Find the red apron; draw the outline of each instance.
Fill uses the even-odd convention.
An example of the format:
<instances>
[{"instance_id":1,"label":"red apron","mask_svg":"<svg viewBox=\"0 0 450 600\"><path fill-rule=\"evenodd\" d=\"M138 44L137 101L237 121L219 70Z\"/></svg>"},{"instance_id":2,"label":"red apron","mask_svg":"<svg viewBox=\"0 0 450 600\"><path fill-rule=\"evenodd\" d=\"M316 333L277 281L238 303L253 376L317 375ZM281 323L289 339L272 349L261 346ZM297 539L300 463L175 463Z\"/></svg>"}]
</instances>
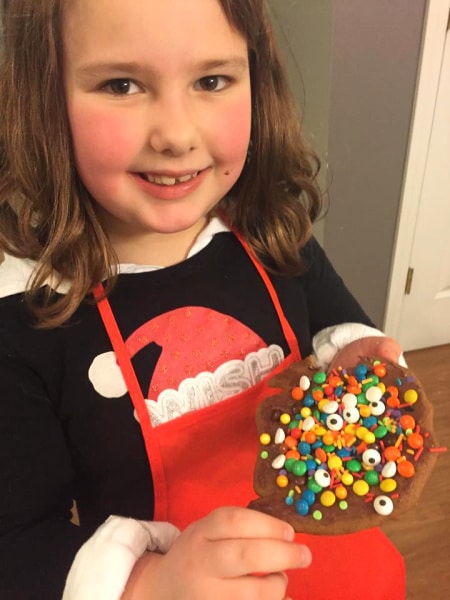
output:
<instances>
[{"instance_id":1,"label":"red apron","mask_svg":"<svg viewBox=\"0 0 450 600\"><path fill-rule=\"evenodd\" d=\"M259 403L277 390L268 387L268 382L275 374L301 358L297 340L284 314L274 289L266 273L255 259L244 240L238 237L263 280L274 305L290 350L288 357L272 372L256 385L234 396L211 406L186 414L166 423L153 427L124 342L119 331L107 299L103 299L103 287L99 287L95 292L100 312L112 344L140 422L153 478L155 499L154 520L172 522L181 529L220 506L229 505L246 506L255 496L253 488L253 473L259 444L255 421L255 412ZM374 528L352 534L336 536L315 536L297 533L296 540L309 546L314 560L310 567L289 572L288 594L295 600L329 600L333 598L351 600L399 600L405 598L405 576L403 559L397 550L379 529Z\"/></svg>"}]
</instances>

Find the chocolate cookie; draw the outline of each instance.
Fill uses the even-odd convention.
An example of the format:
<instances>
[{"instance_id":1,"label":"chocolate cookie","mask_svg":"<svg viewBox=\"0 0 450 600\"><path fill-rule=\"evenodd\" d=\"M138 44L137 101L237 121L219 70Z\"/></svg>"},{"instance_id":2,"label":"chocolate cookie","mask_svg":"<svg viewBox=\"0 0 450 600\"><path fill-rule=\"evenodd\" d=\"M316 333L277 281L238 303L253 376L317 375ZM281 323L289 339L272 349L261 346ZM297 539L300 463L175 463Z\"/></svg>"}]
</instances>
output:
<instances>
[{"instance_id":1,"label":"chocolate cookie","mask_svg":"<svg viewBox=\"0 0 450 600\"><path fill-rule=\"evenodd\" d=\"M440 451L433 434L432 408L417 377L410 370L376 357L363 358L354 369L338 368L327 374L315 367L311 358L298 362L273 378L269 384L281 390L262 402L256 416L260 445L254 475L254 488L259 498L250 503L250 507L284 519L298 531L319 534L337 534L346 533L380 524L388 515L396 515L410 508L418 499Z\"/></svg>"}]
</instances>

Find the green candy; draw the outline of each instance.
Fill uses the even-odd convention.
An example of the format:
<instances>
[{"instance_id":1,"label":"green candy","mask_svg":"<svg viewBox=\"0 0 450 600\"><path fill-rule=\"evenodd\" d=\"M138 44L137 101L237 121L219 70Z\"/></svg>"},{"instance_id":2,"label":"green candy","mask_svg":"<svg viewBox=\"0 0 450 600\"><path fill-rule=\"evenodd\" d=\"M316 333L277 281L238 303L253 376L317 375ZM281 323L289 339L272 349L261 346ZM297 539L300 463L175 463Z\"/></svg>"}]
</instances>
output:
<instances>
[{"instance_id":1,"label":"green candy","mask_svg":"<svg viewBox=\"0 0 450 600\"><path fill-rule=\"evenodd\" d=\"M307 465L304 461L296 460L293 466L292 467L292 473L297 476L302 476L306 473L307 469Z\"/></svg>"},{"instance_id":2,"label":"green candy","mask_svg":"<svg viewBox=\"0 0 450 600\"><path fill-rule=\"evenodd\" d=\"M320 493L321 492L323 488L312 478L311 477L308 481L307 487L316 494Z\"/></svg>"},{"instance_id":3,"label":"green candy","mask_svg":"<svg viewBox=\"0 0 450 600\"><path fill-rule=\"evenodd\" d=\"M379 425L373 432L376 438L379 439L380 439L386 436L388 432L388 430L386 426L384 425Z\"/></svg>"},{"instance_id":4,"label":"green candy","mask_svg":"<svg viewBox=\"0 0 450 600\"><path fill-rule=\"evenodd\" d=\"M361 471L362 467L360 462L359 461L355 459L352 459L348 461L346 465L348 471L353 472L357 472Z\"/></svg>"},{"instance_id":5,"label":"green candy","mask_svg":"<svg viewBox=\"0 0 450 600\"><path fill-rule=\"evenodd\" d=\"M377 472L375 471L366 471L364 475L364 480L370 485L377 485L379 481L379 476Z\"/></svg>"},{"instance_id":6,"label":"green candy","mask_svg":"<svg viewBox=\"0 0 450 600\"><path fill-rule=\"evenodd\" d=\"M293 467L296 462L298 462L297 459L293 458L289 458L287 459L286 459L284 467L286 471L291 472L293 471Z\"/></svg>"},{"instance_id":7,"label":"green candy","mask_svg":"<svg viewBox=\"0 0 450 600\"><path fill-rule=\"evenodd\" d=\"M315 373L313 377L313 381L318 384L322 384L326 381L327 375L326 373L322 371L319 371Z\"/></svg>"}]
</instances>

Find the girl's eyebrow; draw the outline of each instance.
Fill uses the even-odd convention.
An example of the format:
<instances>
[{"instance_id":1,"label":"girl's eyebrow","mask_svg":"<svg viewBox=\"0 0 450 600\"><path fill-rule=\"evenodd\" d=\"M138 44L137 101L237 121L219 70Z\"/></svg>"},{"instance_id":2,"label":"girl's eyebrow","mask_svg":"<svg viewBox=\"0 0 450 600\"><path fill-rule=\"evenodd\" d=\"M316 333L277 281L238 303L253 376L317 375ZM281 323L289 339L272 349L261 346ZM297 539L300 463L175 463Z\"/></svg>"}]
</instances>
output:
<instances>
[{"instance_id":1,"label":"girl's eyebrow","mask_svg":"<svg viewBox=\"0 0 450 600\"><path fill-rule=\"evenodd\" d=\"M80 65L75 70L76 74L87 75L103 75L111 73L123 72L129 74L133 74L144 71L155 73L154 69L148 65L133 61L129 62L117 62L99 61ZM210 71L218 68L222 68L240 71L244 71L249 68L248 58L240 56L233 56L222 59L213 59L202 61L198 63L194 63L193 68L202 71Z\"/></svg>"}]
</instances>

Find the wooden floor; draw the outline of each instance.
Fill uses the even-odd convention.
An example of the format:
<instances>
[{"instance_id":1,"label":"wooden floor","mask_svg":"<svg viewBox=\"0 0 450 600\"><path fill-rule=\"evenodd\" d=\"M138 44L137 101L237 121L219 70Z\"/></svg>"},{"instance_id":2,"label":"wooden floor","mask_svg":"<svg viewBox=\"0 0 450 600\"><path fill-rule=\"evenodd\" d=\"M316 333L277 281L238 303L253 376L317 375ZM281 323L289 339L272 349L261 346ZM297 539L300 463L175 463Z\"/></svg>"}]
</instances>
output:
<instances>
[{"instance_id":1,"label":"wooden floor","mask_svg":"<svg viewBox=\"0 0 450 600\"><path fill-rule=\"evenodd\" d=\"M405 355L408 365L418 376L434 408L434 428L439 445L449 448L447 452L440 454L437 464L419 501L418 506L401 516L397 520L393 518L382 528L404 556L407 570L407 600L442 600L450 598L450 344L443 346L410 352Z\"/></svg>"}]
</instances>

